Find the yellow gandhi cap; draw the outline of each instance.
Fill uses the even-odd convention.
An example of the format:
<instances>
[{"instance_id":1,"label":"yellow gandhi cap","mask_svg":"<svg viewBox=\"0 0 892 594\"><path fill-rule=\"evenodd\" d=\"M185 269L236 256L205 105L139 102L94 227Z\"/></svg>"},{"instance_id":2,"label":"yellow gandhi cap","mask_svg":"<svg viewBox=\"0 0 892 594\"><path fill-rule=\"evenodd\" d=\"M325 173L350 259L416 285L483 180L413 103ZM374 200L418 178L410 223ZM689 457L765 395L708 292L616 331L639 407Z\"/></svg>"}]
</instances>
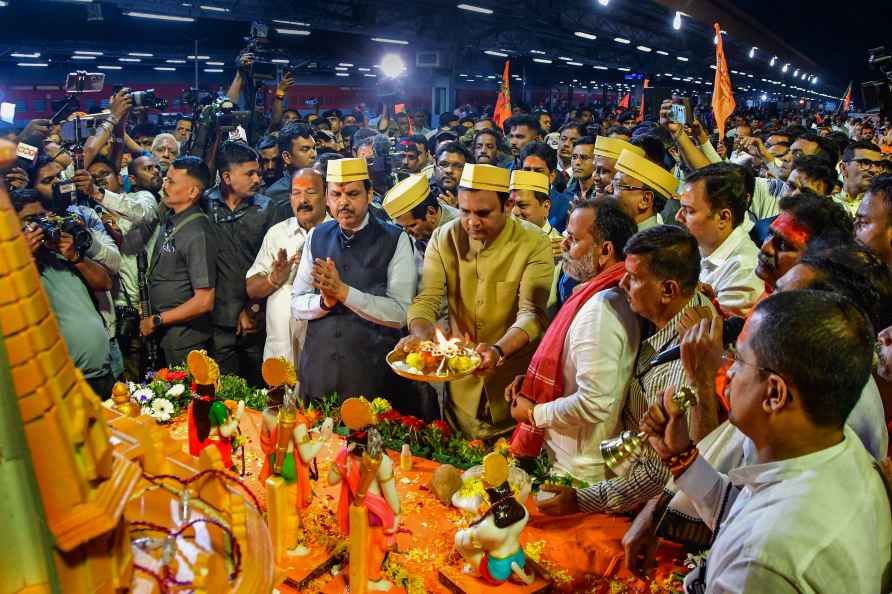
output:
<instances>
[{"instance_id":1,"label":"yellow gandhi cap","mask_svg":"<svg viewBox=\"0 0 892 594\"><path fill-rule=\"evenodd\" d=\"M412 209L420 204L430 193L430 189L428 178L424 175L419 175L411 175L394 186L386 193L382 205L388 216L394 219L408 212Z\"/></svg>"},{"instance_id":2,"label":"yellow gandhi cap","mask_svg":"<svg viewBox=\"0 0 892 594\"><path fill-rule=\"evenodd\" d=\"M645 151L640 147L634 145L624 140L616 138L611 138L599 135L596 139L594 150L594 155L605 157L605 158L618 159L623 150L627 150L642 157L645 155Z\"/></svg>"},{"instance_id":3,"label":"yellow gandhi cap","mask_svg":"<svg viewBox=\"0 0 892 594\"><path fill-rule=\"evenodd\" d=\"M362 158L346 158L344 159L329 160L327 164L326 182L345 183L369 179L368 168L366 159Z\"/></svg>"},{"instance_id":4,"label":"yellow gandhi cap","mask_svg":"<svg viewBox=\"0 0 892 594\"><path fill-rule=\"evenodd\" d=\"M633 178L649 186L666 198L672 198L678 186L678 180L667 170L642 156L627 150L623 150L616 164L616 169Z\"/></svg>"},{"instance_id":5,"label":"yellow gandhi cap","mask_svg":"<svg viewBox=\"0 0 892 594\"><path fill-rule=\"evenodd\" d=\"M480 164L466 164L463 169L459 186L466 189L481 190L485 190L508 193L509 179L509 173L507 169L490 165Z\"/></svg>"},{"instance_id":6,"label":"yellow gandhi cap","mask_svg":"<svg viewBox=\"0 0 892 594\"><path fill-rule=\"evenodd\" d=\"M532 171L514 170L511 175L509 190L529 190L543 193L549 195L549 179L544 173Z\"/></svg>"}]
</instances>

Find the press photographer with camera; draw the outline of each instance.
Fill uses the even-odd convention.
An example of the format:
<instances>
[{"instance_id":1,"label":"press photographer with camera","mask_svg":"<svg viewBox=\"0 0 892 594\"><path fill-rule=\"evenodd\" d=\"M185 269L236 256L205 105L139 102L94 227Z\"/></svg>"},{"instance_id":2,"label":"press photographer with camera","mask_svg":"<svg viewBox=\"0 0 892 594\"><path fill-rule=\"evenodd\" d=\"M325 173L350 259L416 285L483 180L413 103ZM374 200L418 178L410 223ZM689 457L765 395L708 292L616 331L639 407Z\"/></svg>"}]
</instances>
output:
<instances>
[{"instance_id":1,"label":"press photographer with camera","mask_svg":"<svg viewBox=\"0 0 892 594\"><path fill-rule=\"evenodd\" d=\"M110 347L104 324L90 291L106 291L111 288L111 279L106 269L78 251L74 235L63 230L62 219L50 211L48 201L35 189L25 189L11 192L11 199L23 229L23 233L39 272L41 283L47 295L72 359L96 393L102 396L110 395L114 380L111 372Z\"/></svg>"}]
</instances>

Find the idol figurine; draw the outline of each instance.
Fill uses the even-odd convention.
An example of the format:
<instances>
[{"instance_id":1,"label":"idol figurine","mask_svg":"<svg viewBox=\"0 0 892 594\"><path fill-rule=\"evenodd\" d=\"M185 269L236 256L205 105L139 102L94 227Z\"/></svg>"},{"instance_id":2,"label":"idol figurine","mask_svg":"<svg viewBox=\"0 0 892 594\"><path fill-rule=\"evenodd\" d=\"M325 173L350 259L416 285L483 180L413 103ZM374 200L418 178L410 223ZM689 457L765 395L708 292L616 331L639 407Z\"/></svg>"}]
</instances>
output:
<instances>
[{"instance_id":1,"label":"idol figurine","mask_svg":"<svg viewBox=\"0 0 892 594\"><path fill-rule=\"evenodd\" d=\"M394 548L399 525L400 504L394 478L394 464L384 453L382 440L375 426L376 418L369 402L362 398L350 398L341 405L342 422L350 429L346 445L338 454L328 474L329 485L342 483L337 516L341 534L348 538L349 564L348 576L350 592L354 594L364 594L371 591L389 591L393 586L383 575L383 565L387 553Z\"/></svg>"},{"instance_id":2,"label":"idol figurine","mask_svg":"<svg viewBox=\"0 0 892 594\"><path fill-rule=\"evenodd\" d=\"M484 458L482 479L490 505L489 509L479 518L472 522L468 528L458 531L455 536L455 547L466 562L465 572L479 577L488 584L495 586L501 585L513 577L517 582L527 585L533 583L535 576L525 572L526 559L519 538L529 519L527 509L515 499L508 481L509 464L503 454L492 452Z\"/></svg>"},{"instance_id":3,"label":"idol figurine","mask_svg":"<svg viewBox=\"0 0 892 594\"><path fill-rule=\"evenodd\" d=\"M213 445L219 450L224 467L231 470L235 470L232 459L234 443L239 433L239 421L244 411L245 405L244 401L239 401L237 405L232 401L225 402L216 397L216 390L219 379L219 366L204 350L194 350L187 355L187 365L195 384L195 392L187 414L188 424L189 451L192 456L198 457L205 448Z\"/></svg>"},{"instance_id":4,"label":"idol figurine","mask_svg":"<svg viewBox=\"0 0 892 594\"><path fill-rule=\"evenodd\" d=\"M262 374L267 384L282 395L282 404L271 406L264 410L260 441L265 460L259 478L266 483L269 508L268 516L273 540L279 559L283 552L289 556L307 556L311 551L306 545L306 532L303 516L312 501L311 467L320 449L331 437L333 425L332 418L326 418L320 430L311 431L310 422L295 402L294 387L296 383L296 375L293 365L284 358L271 358L263 362Z\"/></svg>"}]
</instances>

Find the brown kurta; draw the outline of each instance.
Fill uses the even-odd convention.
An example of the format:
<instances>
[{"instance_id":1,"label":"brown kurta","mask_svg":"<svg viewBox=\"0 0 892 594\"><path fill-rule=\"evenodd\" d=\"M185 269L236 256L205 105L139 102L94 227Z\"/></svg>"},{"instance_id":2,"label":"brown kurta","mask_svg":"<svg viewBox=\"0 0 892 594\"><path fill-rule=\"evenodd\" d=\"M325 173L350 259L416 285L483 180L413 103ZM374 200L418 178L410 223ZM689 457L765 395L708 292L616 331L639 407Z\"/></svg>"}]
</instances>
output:
<instances>
[{"instance_id":1,"label":"brown kurta","mask_svg":"<svg viewBox=\"0 0 892 594\"><path fill-rule=\"evenodd\" d=\"M504 399L504 390L515 376L524 373L547 323L545 311L554 269L554 261L550 241L541 229L530 223L510 218L497 238L488 246L469 238L458 219L442 225L435 230L427 247L419 293L408 310L408 322L418 318L436 323L443 298L447 300L450 329L453 336L469 335L471 343L496 343L512 326L521 329L530 337L530 342L524 349L505 360L495 373L484 378L471 375L450 383L444 409L446 418L454 428L474 438L484 438L506 432L513 426L508 403Z\"/></svg>"}]
</instances>

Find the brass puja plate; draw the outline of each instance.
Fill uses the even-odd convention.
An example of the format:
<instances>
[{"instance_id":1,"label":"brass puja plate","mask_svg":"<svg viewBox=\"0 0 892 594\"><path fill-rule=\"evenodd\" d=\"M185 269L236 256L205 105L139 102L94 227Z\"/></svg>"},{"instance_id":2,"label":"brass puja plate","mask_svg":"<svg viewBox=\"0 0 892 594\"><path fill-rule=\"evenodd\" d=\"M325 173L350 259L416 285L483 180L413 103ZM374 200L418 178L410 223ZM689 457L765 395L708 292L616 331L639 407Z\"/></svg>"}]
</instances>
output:
<instances>
[{"instance_id":1,"label":"brass puja plate","mask_svg":"<svg viewBox=\"0 0 892 594\"><path fill-rule=\"evenodd\" d=\"M451 381L464 377L472 373L483 362L479 354L469 349L464 349L462 355L470 360L470 365L457 372L449 366L448 359L438 368L438 372L426 372L411 366L406 362L406 358L410 353L391 351L386 358L387 363L396 374L410 380L429 383L437 383Z\"/></svg>"}]
</instances>

